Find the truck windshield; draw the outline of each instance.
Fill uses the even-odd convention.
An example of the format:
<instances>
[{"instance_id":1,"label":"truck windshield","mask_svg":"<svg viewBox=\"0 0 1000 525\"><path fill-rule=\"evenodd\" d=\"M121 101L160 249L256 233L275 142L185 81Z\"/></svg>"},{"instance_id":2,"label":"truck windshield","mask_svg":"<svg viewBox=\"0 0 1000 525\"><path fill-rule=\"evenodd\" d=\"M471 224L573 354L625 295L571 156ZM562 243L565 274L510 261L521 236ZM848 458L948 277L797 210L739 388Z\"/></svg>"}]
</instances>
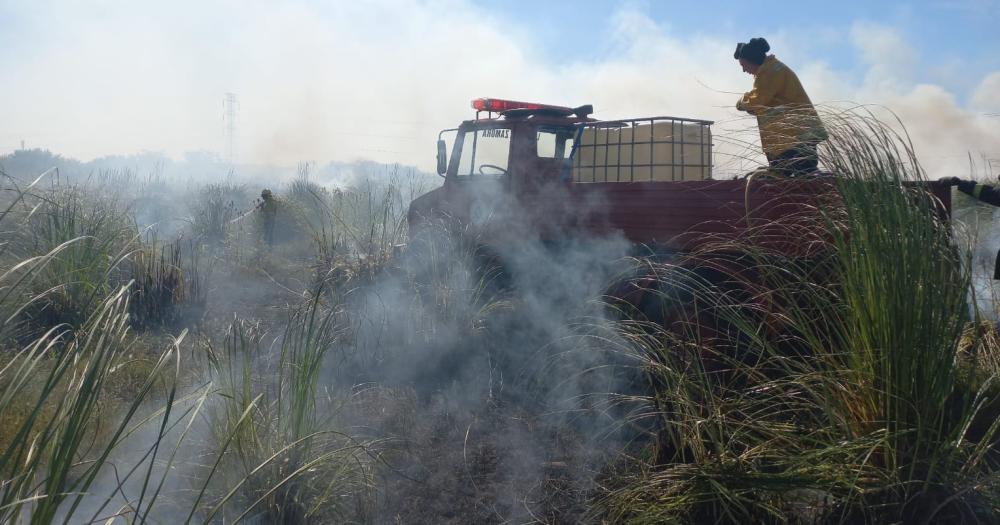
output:
<instances>
[{"instance_id":1,"label":"truck windshield","mask_svg":"<svg viewBox=\"0 0 1000 525\"><path fill-rule=\"evenodd\" d=\"M465 132L459 136L461 147L457 173L459 177L480 176L488 176L495 177L502 176L507 173L511 139L511 129L499 128L491 128Z\"/></svg>"}]
</instances>

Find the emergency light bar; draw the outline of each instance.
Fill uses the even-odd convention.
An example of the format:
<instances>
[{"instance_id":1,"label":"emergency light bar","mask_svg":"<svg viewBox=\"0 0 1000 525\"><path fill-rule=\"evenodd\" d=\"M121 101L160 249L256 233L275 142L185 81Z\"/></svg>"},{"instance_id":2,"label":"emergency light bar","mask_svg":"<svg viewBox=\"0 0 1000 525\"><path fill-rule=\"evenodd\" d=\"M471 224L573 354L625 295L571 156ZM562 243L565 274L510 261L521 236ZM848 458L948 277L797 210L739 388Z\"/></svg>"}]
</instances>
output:
<instances>
[{"instance_id":1,"label":"emergency light bar","mask_svg":"<svg viewBox=\"0 0 1000 525\"><path fill-rule=\"evenodd\" d=\"M552 105L487 98L480 98L472 100L472 108L478 111L483 111L501 113L506 111L519 109L538 110L542 110L547 109L563 111L569 113L573 113L573 108Z\"/></svg>"}]
</instances>

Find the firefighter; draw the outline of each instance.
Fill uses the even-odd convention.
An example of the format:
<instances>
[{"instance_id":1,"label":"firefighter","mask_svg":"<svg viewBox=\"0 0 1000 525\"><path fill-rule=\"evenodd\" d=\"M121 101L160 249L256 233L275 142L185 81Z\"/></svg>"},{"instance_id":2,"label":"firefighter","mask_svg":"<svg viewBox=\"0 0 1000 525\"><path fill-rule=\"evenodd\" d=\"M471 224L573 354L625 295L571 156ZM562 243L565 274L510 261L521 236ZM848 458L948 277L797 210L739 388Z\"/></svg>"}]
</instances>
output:
<instances>
[{"instance_id":1,"label":"firefighter","mask_svg":"<svg viewBox=\"0 0 1000 525\"><path fill-rule=\"evenodd\" d=\"M773 55L767 55L770 47L765 38L752 38L748 43L738 43L733 57L739 61L744 72L754 76L753 88L742 96L736 106L737 110L747 112L757 117L762 148L768 160L770 169L786 176L803 176L817 171L818 164L817 145L828 137L816 111L795 73Z\"/></svg>"},{"instance_id":2,"label":"firefighter","mask_svg":"<svg viewBox=\"0 0 1000 525\"><path fill-rule=\"evenodd\" d=\"M958 177L947 177L940 180L957 187L958 190L982 202L995 206L1000 207L1000 189L991 185L981 184L971 180L965 180ZM998 251L994 270L993 280L1000 280L1000 251Z\"/></svg>"},{"instance_id":3,"label":"firefighter","mask_svg":"<svg viewBox=\"0 0 1000 525\"><path fill-rule=\"evenodd\" d=\"M261 201L258 206L261 216L261 232L265 241L268 246L272 246L274 241L275 220L277 211L277 204L270 189L264 189L261 194Z\"/></svg>"}]
</instances>

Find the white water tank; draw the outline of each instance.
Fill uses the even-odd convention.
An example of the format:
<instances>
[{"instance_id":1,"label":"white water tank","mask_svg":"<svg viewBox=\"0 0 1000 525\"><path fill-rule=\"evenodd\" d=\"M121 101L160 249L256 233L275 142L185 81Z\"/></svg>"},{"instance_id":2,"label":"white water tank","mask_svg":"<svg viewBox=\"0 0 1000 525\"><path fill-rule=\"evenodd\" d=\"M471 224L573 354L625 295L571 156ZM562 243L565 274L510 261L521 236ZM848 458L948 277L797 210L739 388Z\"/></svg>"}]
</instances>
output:
<instances>
[{"instance_id":1,"label":"white water tank","mask_svg":"<svg viewBox=\"0 0 1000 525\"><path fill-rule=\"evenodd\" d=\"M634 182L702 180L711 179L712 147L710 123L665 119L642 119L610 126L606 123L595 123L584 128L573 159L573 182Z\"/></svg>"}]
</instances>

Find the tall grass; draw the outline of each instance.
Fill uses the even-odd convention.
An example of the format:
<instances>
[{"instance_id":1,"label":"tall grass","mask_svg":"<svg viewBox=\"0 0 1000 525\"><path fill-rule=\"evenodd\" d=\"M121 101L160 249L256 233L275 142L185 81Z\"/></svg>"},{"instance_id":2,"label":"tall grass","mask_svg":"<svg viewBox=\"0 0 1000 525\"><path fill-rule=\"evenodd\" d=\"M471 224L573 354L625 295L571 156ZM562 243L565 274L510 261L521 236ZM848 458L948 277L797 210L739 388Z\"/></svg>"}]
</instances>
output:
<instances>
[{"instance_id":1,"label":"tall grass","mask_svg":"<svg viewBox=\"0 0 1000 525\"><path fill-rule=\"evenodd\" d=\"M157 245L154 240L152 247L144 247L135 251L129 259L129 270L132 275L133 306L131 310L133 326L144 328L160 326L176 326L182 318L182 311L180 306L189 301L204 305L203 287L199 280L196 261L187 266L190 272L184 272L180 242L163 245ZM196 257L197 249L191 249L191 258Z\"/></svg>"},{"instance_id":2,"label":"tall grass","mask_svg":"<svg viewBox=\"0 0 1000 525\"><path fill-rule=\"evenodd\" d=\"M136 327L169 325L181 318L186 302L201 304L204 298L203 282L198 273L197 250L192 249L186 258L182 258L180 241L160 245L154 238L145 243L128 210L113 197L99 197L85 187L57 185L43 190L35 185L18 194L15 185L11 189L17 196L11 200L3 219L10 227L0 234L4 249L0 257L5 268L14 268L23 261L45 256L45 262L30 273L30 280L14 294L8 294L2 308L15 317L8 327L15 338L22 342L28 341L52 327L63 324L73 327L80 326L99 303L131 281L130 322Z\"/></svg>"},{"instance_id":3,"label":"tall grass","mask_svg":"<svg viewBox=\"0 0 1000 525\"><path fill-rule=\"evenodd\" d=\"M328 191L302 177L293 182L290 189L290 198L302 206L316 254L316 271L318 276L351 268L356 275L370 282L396 255L394 248L406 242L407 231L406 218L409 202L425 190L420 185L393 172L384 181L364 180L359 187Z\"/></svg>"},{"instance_id":4,"label":"tall grass","mask_svg":"<svg viewBox=\"0 0 1000 525\"><path fill-rule=\"evenodd\" d=\"M144 523L161 494L183 438L169 445L166 436L187 415L189 427L198 414L197 405L175 413L182 374L179 350L183 333L145 365L142 347L131 333L134 312L148 312L151 291L183 279L174 267L150 270L130 249L144 249L127 220L110 204L89 202L78 188L40 189L41 178L25 186L8 177L4 190L8 200L0 217L4 238L0 248L3 264L0 279L0 388L0 433L3 446L0 455L0 521L7 523L79 523L125 516ZM130 263L142 290L137 292L126 270Z\"/></svg>"},{"instance_id":5,"label":"tall grass","mask_svg":"<svg viewBox=\"0 0 1000 525\"><path fill-rule=\"evenodd\" d=\"M26 324L37 329L28 335L37 335L38 331L64 323L77 327L85 320L93 308L121 283L121 264L136 247L135 238L137 234L134 223L115 203L89 198L81 188L71 187L34 195L30 198L37 203L19 220L22 234L10 236L10 256L20 260L48 254L60 248L33 276L35 286L32 291L37 294L23 312Z\"/></svg>"},{"instance_id":6,"label":"tall grass","mask_svg":"<svg viewBox=\"0 0 1000 525\"><path fill-rule=\"evenodd\" d=\"M249 192L244 186L235 184L217 183L207 185L199 191L198 195L190 197L191 231L196 242L211 245L219 245L224 242L233 220L239 216L241 206L245 206L250 200Z\"/></svg>"},{"instance_id":7,"label":"tall grass","mask_svg":"<svg viewBox=\"0 0 1000 525\"><path fill-rule=\"evenodd\" d=\"M710 283L684 277L688 267L661 267L663 298L678 313L669 329L625 330L646 361L656 392L652 401L663 425L654 459L608 500L607 510L614 519L639 523L705 521L729 523L764 522L845 523L992 523L998 519L995 376L983 373L979 363L994 359L999 349L987 339L972 339L969 353L960 351L969 285L968 247L956 246L933 198L917 183L925 179L906 140L872 117L850 113L825 117L832 136L821 159L838 177L834 182L841 205L809 212L824 227L828 258L798 260L751 245L731 246L754 256L749 268ZM739 282L744 292L736 302L727 282Z\"/></svg>"},{"instance_id":8,"label":"tall grass","mask_svg":"<svg viewBox=\"0 0 1000 525\"><path fill-rule=\"evenodd\" d=\"M220 458L207 476L214 477L214 494L207 494L209 507L204 516L207 521L219 517L227 522L251 518L269 523L343 522L371 515L371 459L368 455L369 446L337 430L336 417L340 400L337 393L320 384L320 374L327 352L337 347L339 334L334 312L324 307L318 294L309 303L292 313L280 339L277 353L272 352L259 325L238 319L233 322L220 348L208 348L210 361L221 388L220 404L211 413L215 441L223 448L214 452Z\"/></svg>"},{"instance_id":9,"label":"tall grass","mask_svg":"<svg viewBox=\"0 0 1000 525\"><path fill-rule=\"evenodd\" d=\"M4 352L0 376L0 418L4 424L5 446L0 456L0 522L71 523L91 491L99 490L96 481L105 468L109 457L131 432L136 414L156 383L171 378L166 365L178 355L173 349L162 354L119 413L107 414L103 408L106 398L105 385L115 376L132 344L128 322L129 286L123 286L102 297L87 289L86 311L75 312L76 325L57 323L21 345L8 338L0 348ZM0 333L15 333L11 326L19 323L18 314L31 306L51 300L47 295L60 293L58 286L36 291L35 280L75 274L66 261L86 261L96 264L85 252L91 237L79 236L65 240L48 251L5 268L0 277L0 295L5 309L0 320ZM75 230L60 221L73 221L72 216L58 215L41 223L62 233ZM13 186L15 204L24 203L25 193L33 188ZM0 216L0 224L7 225L9 212ZM134 473L143 471L135 469L121 479L123 484ZM51 269L63 264L63 270Z\"/></svg>"}]
</instances>

